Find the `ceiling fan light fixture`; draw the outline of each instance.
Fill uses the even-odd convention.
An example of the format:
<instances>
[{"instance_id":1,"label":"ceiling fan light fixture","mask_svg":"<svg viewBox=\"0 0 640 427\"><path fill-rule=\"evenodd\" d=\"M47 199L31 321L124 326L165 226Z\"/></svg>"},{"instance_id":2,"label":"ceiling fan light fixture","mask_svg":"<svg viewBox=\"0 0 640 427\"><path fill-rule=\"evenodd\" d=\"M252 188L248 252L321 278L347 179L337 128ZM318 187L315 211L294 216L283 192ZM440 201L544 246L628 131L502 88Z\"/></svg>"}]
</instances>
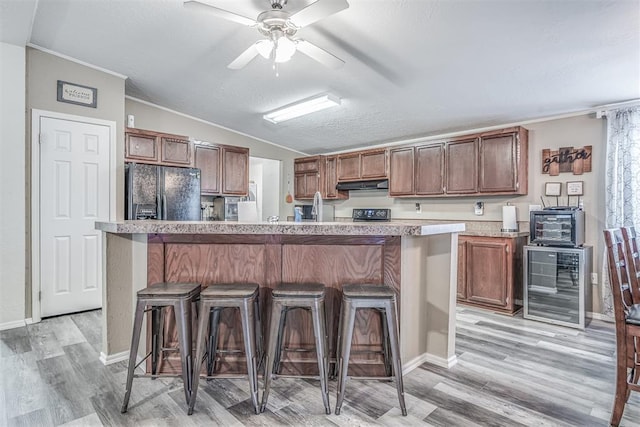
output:
<instances>
[{"instance_id":1,"label":"ceiling fan light fixture","mask_svg":"<svg viewBox=\"0 0 640 427\"><path fill-rule=\"evenodd\" d=\"M289 61L296 51L296 45L294 41L284 35L277 40L277 47L276 52L275 61L279 63Z\"/></svg>"},{"instance_id":2,"label":"ceiling fan light fixture","mask_svg":"<svg viewBox=\"0 0 640 427\"><path fill-rule=\"evenodd\" d=\"M322 94L324 95L317 96L300 101L286 106L264 115L263 118L268 121L276 124L284 121L329 108L332 107L341 105L341 99L335 95L329 94Z\"/></svg>"},{"instance_id":3,"label":"ceiling fan light fixture","mask_svg":"<svg viewBox=\"0 0 640 427\"><path fill-rule=\"evenodd\" d=\"M269 59L271 52L273 48L273 43L271 40L263 39L264 40L259 40L256 44L256 50L257 48L259 54L266 59Z\"/></svg>"}]
</instances>

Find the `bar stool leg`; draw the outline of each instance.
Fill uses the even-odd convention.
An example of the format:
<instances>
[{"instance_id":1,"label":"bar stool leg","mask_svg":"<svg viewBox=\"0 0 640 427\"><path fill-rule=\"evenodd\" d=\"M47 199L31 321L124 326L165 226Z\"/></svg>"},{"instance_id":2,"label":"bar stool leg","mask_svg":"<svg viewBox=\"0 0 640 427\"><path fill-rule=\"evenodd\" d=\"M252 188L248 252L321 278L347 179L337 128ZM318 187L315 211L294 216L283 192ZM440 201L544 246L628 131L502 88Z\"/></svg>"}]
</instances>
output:
<instances>
[{"instance_id":1,"label":"bar stool leg","mask_svg":"<svg viewBox=\"0 0 640 427\"><path fill-rule=\"evenodd\" d=\"M209 319L209 336L207 348L207 375L212 376L215 369L216 358L220 316L222 309L221 307L216 307L207 309L208 316L204 316Z\"/></svg>"},{"instance_id":2,"label":"bar stool leg","mask_svg":"<svg viewBox=\"0 0 640 427\"><path fill-rule=\"evenodd\" d=\"M144 312L147 304L142 300L138 299L137 301L134 319L133 331L131 344L128 369L126 384L126 390L121 411L123 413L127 413L128 405L132 388L132 384L136 365L137 355L141 332Z\"/></svg>"},{"instance_id":3,"label":"bar stool leg","mask_svg":"<svg viewBox=\"0 0 640 427\"><path fill-rule=\"evenodd\" d=\"M198 389L199 385L200 373L206 349L205 344L205 338L207 335L207 327L208 315L210 311L210 306L201 300L199 304L199 311L201 315L198 319L197 339L196 350L194 358L193 370L192 389L188 407L188 415L192 415L195 404Z\"/></svg>"},{"instance_id":4,"label":"bar stool leg","mask_svg":"<svg viewBox=\"0 0 640 427\"><path fill-rule=\"evenodd\" d=\"M271 315L268 338L267 352L265 356L264 387L260 412L264 412L267 405L271 379L275 360L274 360L278 338L277 334L278 334L279 327L282 314L282 305L274 299L272 302Z\"/></svg>"},{"instance_id":5,"label":"bar stool leg","mask_svg":"<svg viewBox=\"0 0 640 427\"><path fill-rule=\"evenodd\" d=\"M383 353L385 370L386 376L392 376L392 360L390 352L390 344L387 319L387 314L386 310L379 310L381 322L382 340Z\"/></svg>"},{"instance_id":6,"label":"bar stool leg","mask_svg":"<svg viewBox=\"0 0 640 427\"><path fill-rule=\"evenodd\" d=\"M337 400L336 405L335 414L339 415L344 398L346 386L349 358L350 358L351 344L355 320L356 308L348 301L343 300L341 319L342 321L340 347L340 353L338 356L338 368Z\"/></svg>"},{"instance_id":7,"label":"bar stool leg","mask_svg":"<svg viewBox=\"0 0 640 427\"><path fill-rule=\"evenodd\" d=\"M403 379L402 366L400 356L397 316L395 298L385 303L387 310L387 319L388 331L390 340L393 363L399 402L403 416L407 416L407 411L405 403L403 384Z\"/></svg>"},{"instance_id":8,"label":"bar stool leg","mask_svg":"<svg viewBox=\"0 0 640 427\"><path fill-rule=\"evenodd\" d=\"M264 347L263 340L261 315L260 306L260 297L259 292L253 302L254 306L255 320L254 325L256 333L256 343L258 360L257 365L257 370L260 371L264 360Z\"/></svg>"},{"instance_id":9,"label":"bar stool leg","mask_svg":"<svg viewBox=\"0 0 640 427\"><path fill-rule=\"evenodd\" d=\"M260 414L260 408L258 400L258 390L257 371L255 337L255 330L254 305L252 300L244 299L242 304L240 307L242 326L248 377L253 406L256 414Z\"/></svg>"},{"instance_id":10,"label":"bar stool leg","mask_svg":"<svg viewBox=\"0 0 640 427\"><path fill-rule=\"evenodd\" d=\"M325 409L327 415L331 414L329 399L328 382L328 369L327 346L327 338L325 324L325 317L324 300L313 300L312 314L316 345L316 349L318 364L322 396Z\"/></svg>"},{"instance_id":11,"label":"bar stool leg","mask_svg":"<svg viewBox=\"0 0 640 427\"><path fill-rule=\"evenodd\" d=\"M344 309L341 307L339 311L339 321L337 334L336 347L336 361L333 366L332 375L332 379L336 379L338 377L339 373L340 358L341 350L342 331L344 319L343 321L342 310ZM342 302L342 306L344 306L345 302Z\"/></svg>"},{"instance_id":12,"label":"bar stool leg","mask_svg":"<svg viewBox=\"0 0 640 427\"><path fill-rule=\"evenodd\" d=\"M153 307L151 312L152 324L151 330L152 330L151 344L152 348L151 361L151 374L156 376L158 363L161 352L161 340L159 335L160 333L160 314L164 307L159 306L157 307ZM152 379L156 379L153 376Z\"/></svg>"},{"instance_id":13,"label":"bar stool leg","mask_svg":"<svg viewBox=\"0 0 640 427\"><path fill-rule=\"evenodd\" d=\"M184 382L185 399L187 404L189 404L192 388L192 344L191 317L192 313L191 306L191 300L185 299L181 299L174 303L175 316L179 342L183 382Z\"/></svg>"},{"instance_id":14,"label":"bar stool leg","mask_svg":"<svg viewBox=\"0 0 640 427\"><path fill-rule=\"evenodd\" d=\"M274 360L275 372L276 374L281 372L281 361L282 355L284 348L284 330L286 323L287 314L291 308L285 307L281 310L281 315L278 329L277 340L277 344L276 351L274 356Z\"/></svg>"}]
</instances>

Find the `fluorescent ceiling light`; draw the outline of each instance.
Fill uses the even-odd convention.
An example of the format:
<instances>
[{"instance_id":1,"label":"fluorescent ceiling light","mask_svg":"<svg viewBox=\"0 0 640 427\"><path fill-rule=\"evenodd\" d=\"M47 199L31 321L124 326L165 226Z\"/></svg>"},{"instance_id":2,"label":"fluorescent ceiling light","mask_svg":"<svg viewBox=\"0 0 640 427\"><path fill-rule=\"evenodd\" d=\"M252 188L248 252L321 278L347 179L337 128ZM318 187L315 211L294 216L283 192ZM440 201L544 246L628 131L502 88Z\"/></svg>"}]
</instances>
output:
<instances>
[{"instance_id":1,"label":"fluorescent ceiling light","mask_svg":"<svg viewBox=\"0 0 640 427\"><path fill-rule=\"evenodd\" d=\"M323 95L304 100L284 107L267 114L263 115L264 119L273 123L277 123L311 113L335 106L339 106L341 103L341 99L331 94Z\"/></svg>"}]
</instances>

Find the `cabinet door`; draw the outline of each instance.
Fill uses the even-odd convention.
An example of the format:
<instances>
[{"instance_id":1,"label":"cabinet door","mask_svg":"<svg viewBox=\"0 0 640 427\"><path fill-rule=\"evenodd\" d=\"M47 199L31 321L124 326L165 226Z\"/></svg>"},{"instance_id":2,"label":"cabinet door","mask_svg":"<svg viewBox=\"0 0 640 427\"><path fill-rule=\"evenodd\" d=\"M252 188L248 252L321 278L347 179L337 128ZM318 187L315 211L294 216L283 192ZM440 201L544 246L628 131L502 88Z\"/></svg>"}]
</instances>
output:
<instances>
[{"instance_id":1,"label":"cabinet door","mask_svg":"<svg viewBox=\"0 0 640 427\"><path fill-rule=\"evenodd\" d=\"M380 150L363 152L360 155L360 160L361 164L360 175L360 179L382 179L387 178L387 152L385 148L384 150Z\"/></svg>"},{"instance_id":2,"label":"cabinet door","mask_svg":"<svg viewBox=\"0 0 640 427\"><path fill-rule=\"evenodd\" d=\"M436 195L444 193L444 164L445 151L443 143L416 147L416 168L415 191L415 195Z\"/></svg>"},{"instance_id":3,"label":"cabinet door","mask_svg":"<svg viewBox=\"0 0 640 427\"><path fill-rule=\"evenodd\" d=\"M238 147L222 146L222 193L229 195L248 195L248 182L249 172L248 168L249 162L249 149Z\"/></svg>"},{"instance_id":4,"label":"cabinet door","mask_svg":"<svg viewBox=\"0 0 640 427\"><path fill-rule=\"evenodd\" d=\"M510 265L511 256L510 249L510 239L480 238L468 241L466 249L467 271L467 300L488 305L504 308L510 303L508 296L509 295L511 270Z\"/></svg>"},{"instance_id":5,"label":"cabinet door","mask_svg":"<svg viewBox=\"0 0 640 427\"><path fill-rule=\"evenodd\" d=\"M220 148L214 146L196 145L194 151L194 161L195 167L201 169L201 193L206 194L220 194Z\"/></svg>"},{"instance_id":6,"label":"cabinet door","mask_svg":"<svg viewBox=\"0 0 640 427\"><path fill-rule=\"evenodd\" d=\"M478 138L472 138L449 142L446 147L446 185L445 189L447 194L457 194L476 193L478 176L477 169L477 154Z\"/></svg>"},{"instance_id":7,"label":"cabinet door","mask_svg":"<svg viewBox=\"0 0 640 427\"><path fill-rule=\"evenodd\" d=\"M467 300L467 267L466 240L459 236L458 245L458 252L457 275L457 298L461 300Z\"/></svg>"},{"instance_id":8,"label":"cabinet door","mask_svg":"<svg viewBox=\"0 0 640 427\"><path fill-rule=\"evenodd\" d=\"M319 165L320 157L318 156L307 158L299 158L294 160L294 173L303 172L319 171Z\"/></svg>"},{"instance_id":9,"label":"cabinet door","mask_svg":"<svg viewBox=\"0 0 640 427\"><path fill-rule=\"evenodd\" d=\"M405 147L401 148L391 149L389 153L390 172L389 175L389 196L415 195L414 178L414 147Z\"/></svg>"},{"instance_id":10,"label":"cabinet door","mask_svg":"<svg viewBox=\"0 0 640 427\"><path fill-rule=\"evenodd\" d=\"M517 189L518 167L517 156L517 133L513 133L481 137L479 144L479 191L488 193L503 192L515 192Z\"/></svg>"},{"instance_id":11,"label":"cabinet door","mask_svg":"<svg viewBox=\"0 0 640 427\"><path fill-rule=\"evenodd\" d=\"M320 185L320 174L317 172L310 172L306 173L299 173L295 174L294 179L294 195L295 199L300 200L309 199L313 199L316 191L319 191Z\"/></svg>"},{"instance_id":12,"label":"cabinet door","mask_svg":"<svg viewBox=\"0 0 640 427\"><path fill-rule=\"evenodd\" d=\"M337 175L337 166L338 160L337 156L330 156L326 158L325 176L324 178L326 189L325 199L348 199L349 197L348 192L344 191L339 191L335 188L338 182Z\"/></svg>"},{"instance_id":13,"label":"cabinet door","mask_svg":"<svg viewBox=\"0 0 640 427\"><path fill-rule=\"evenodd\" d=\"M167 136L161 136L161 163L174 164L184 166L190 166L192 161L191 156L191 146L192 144L189 140L176 138Z\"/></svg>"},{"instance_id":14,"label":"cabinet door","mask_svg":"<svg viewBox=\"0 0 640 427\"><path fill-rule=\"evenodd\" d=\"M337 176L339 181L360 180L360 153L346 153L338 156Z\"/></svg>"},{"instance_id":15,"label":"cabinet door","mask_svg":"<svg viewBox=\"0 0 640 427\"><path fill-rule=\"evenodd\" d=\"M136 161L141 161L149 163L156 163L159 159L159 151L158 138L154 135L149 135L133 133L125 133L125 160Z\"/></svg>"}]
</instances>

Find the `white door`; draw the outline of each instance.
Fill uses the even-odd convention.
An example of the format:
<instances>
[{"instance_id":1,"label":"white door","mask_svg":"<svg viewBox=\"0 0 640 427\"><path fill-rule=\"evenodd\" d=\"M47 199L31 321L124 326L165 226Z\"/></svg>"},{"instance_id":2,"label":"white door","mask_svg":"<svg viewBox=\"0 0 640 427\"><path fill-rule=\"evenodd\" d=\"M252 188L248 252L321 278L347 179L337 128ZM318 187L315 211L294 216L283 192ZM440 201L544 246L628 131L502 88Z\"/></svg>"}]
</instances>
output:
<instances>
[{"instance_id":1,"label":"white door","mask_svg":"<svg viewBox=\"0 0 640 427\"><path fill-rule=\"evenodd\" d=\"M109 182L110 130L108 126L47 117L40 117L40 271L41 313L42 317L93 309L101 307L102 291L101 233L94 228L95 220L109 221Z\"/></svg>"}]
</instances>

